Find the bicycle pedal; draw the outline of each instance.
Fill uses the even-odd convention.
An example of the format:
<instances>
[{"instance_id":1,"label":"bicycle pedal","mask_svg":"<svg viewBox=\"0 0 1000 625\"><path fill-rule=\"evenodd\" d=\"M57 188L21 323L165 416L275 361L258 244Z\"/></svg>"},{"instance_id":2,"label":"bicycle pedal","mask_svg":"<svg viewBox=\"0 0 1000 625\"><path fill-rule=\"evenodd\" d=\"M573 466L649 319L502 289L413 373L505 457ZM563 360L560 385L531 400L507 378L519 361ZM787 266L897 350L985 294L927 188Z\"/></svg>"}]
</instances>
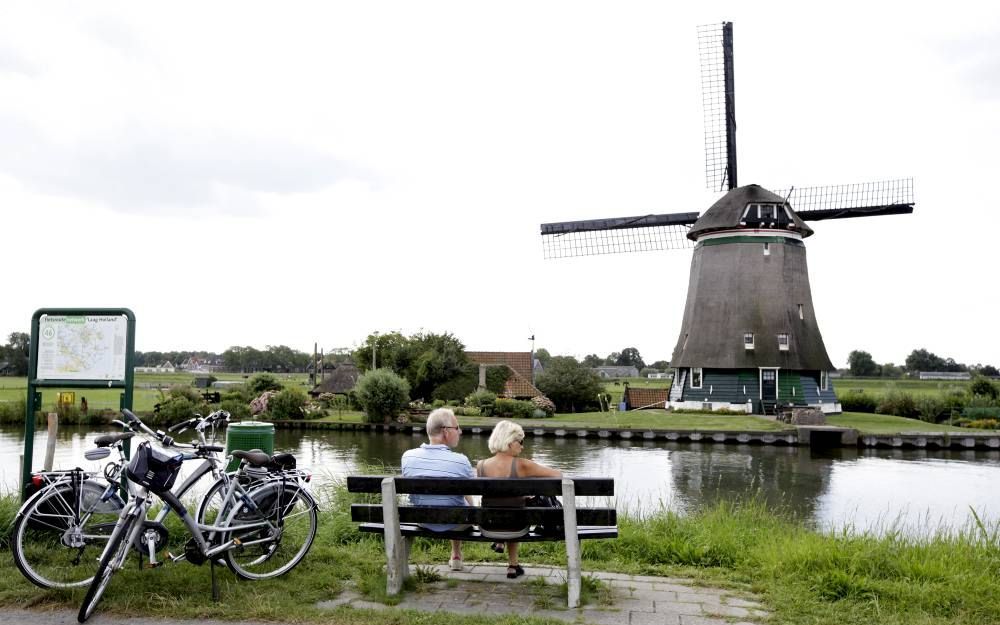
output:
<instances>
[{"instance_id":1,"label":"bicycle pedal","mask_svg":"<svg viewBox=\"0 0 1000 625\"><path fill-rule=\"evenodd\" d=\"M239 538L234 537L232 540L234 546L239 546L242 544Z\"/></svg>"},{"instance_id":2,"label":"bicycle pedal","mask_svg":"<svg viewBox=\"0 0 1000 625\"><path fill-rule=\"evenodd\" d=\"M158 562L149 562L145 563L144 568L151 569L157 568L163 565L162 561Z\"/></svg>"}]
</instances>

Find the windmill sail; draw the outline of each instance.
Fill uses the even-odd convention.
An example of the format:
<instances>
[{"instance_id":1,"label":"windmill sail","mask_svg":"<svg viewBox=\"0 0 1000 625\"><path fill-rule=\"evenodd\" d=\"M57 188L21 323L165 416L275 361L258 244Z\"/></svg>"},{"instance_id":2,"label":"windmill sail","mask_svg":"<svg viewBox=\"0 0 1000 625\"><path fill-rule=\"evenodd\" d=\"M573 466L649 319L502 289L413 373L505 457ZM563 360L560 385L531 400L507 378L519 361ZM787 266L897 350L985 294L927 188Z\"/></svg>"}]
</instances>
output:
<instances>
[{"instance_id":1,"label":"windmill sail","mask_svg":"<svg viewBox=\"0 0 1000 625\"><path fill-rule=\"evenodd\" d=\"M914 204L912 178L873 182L816 187L795 188L790 191L776 190L777 195L788 198L788 202L800 218L806 221L815 221L844 218L906 214L912 213Z\"/></svg>"},{"instance_id":2,"label":"windmill sail","mask_svg":"<svg viewBox=\"0 0 1000 625\"><path fill-rule=\"evenodd\" d=\"M695 244L687 238L688 228L698 220L698 212L650 215L620 218L585 220L541 224L544 257L548 259L620 253L688 248Z\"/></svg>"},{"instance_id":3,"label":"windmill sail","mask_svg":"<svg viewBox=\"0 0 1000 625\"><path fill-rule=\"evenodd\" d=\"M720 24L705 25L698 27L698 34L704 119L705 159L706 180L707 188L716 191L732 190L737 187L737 174L734 69L733 44L733 29L731 21Z\"/></svg>"}]
</instances>

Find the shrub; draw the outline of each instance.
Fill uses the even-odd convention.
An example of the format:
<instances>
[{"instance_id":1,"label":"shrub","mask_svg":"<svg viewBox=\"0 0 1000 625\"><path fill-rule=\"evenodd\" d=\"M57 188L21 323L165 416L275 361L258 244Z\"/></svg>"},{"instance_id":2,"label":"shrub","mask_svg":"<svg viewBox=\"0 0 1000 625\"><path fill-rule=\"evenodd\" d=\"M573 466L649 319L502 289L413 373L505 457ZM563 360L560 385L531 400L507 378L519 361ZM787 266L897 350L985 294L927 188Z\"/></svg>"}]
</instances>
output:
<instances>
[{"instance_id":1,"label":"shrub","mask_svg":"<svg viewBox=\"0 0 1000 625\"><path fill-rule=\"evenodd\" d=\"M918 417L918 412L914 398L908 393L896 390L890 390L879 402L876 411L879 414L892 415L909 418L914 418Z\"/></svg>"},{"instance_id":2,"label":"shrub","mask_svg":"<svg viewBox=\"0 0 1000 625\"><path fill-rule=\"evenodd\" d=\"M980 419L968 421L964 425L964 427L980 429L995 430L1000 429L1000 421L993 419Z\"/></svg>"},{"instance_id":3,"label":"shrub","mask_svg":"<svg viewBox=\"0 0 1000 625\"><path fill-rule=\"evenodd\" d=\"M26 404L24 399L7 402L0 402L0 423L4 424L19 423L23 423L25 418L26 408Z\"/></svg>"},{"instance_id":4,"label":"shrub","mask_svg":"<svg viewBox=\"0 0 1000 625\"><path fill-rule=\"evenodd\" d=\"M488 390L477 390L465 398L465 405L472 408L476 408L482 416L492 416L494 412L495 404L497 397L494 393Z\"/></svg>"},{"instance_id":5,"label":"shrub","mask_svg":"<svg viewBox=\"0 0 1000 625\"><path fill-rule=\"evenodd\" d=\"M479 408L472 407L466 406L457 406L452 409L457 416L481 416L481 412Z\"/></svg>"},{"instance_id":6,"label":"shrub","mask_svg":"<svg viewBox=\"0 0 1000 625\"><path fill-rule=\"evenodd\" d=\"M995 400L1000 392L992 381L982 376L976 376L969 386L969 391L972 396L980 396L989 398Z\"/></svg>"},{"instance_id":7,"label":"shrub","mask_svg":"<svg viewBox=\"0 0 1000 625\"><path fill-rule=\"evenodd\" d=\"M202 402L203 399L200 392L193 387L181 385L174 385L169 388L168 393L169 396L175 398L184 398L196 404Z\"/></svg>"},{"instance_id":8,"label":"shrub","mask_svg":"<svg viewBox=\"0 0 1000 625\"><path fill-rule=\"evenodd\" d=\"M208 414L208 406L198 398L198 401L193 401L187 397L182 395L173 395L164 401L158 404L156 411L159 416L159 422L171 425L190 418L196 413Z\"/></svg>"},{"instance_id":9,"label":"shrub","mask_svg":"<svg viewBox=\"0 0 1000 625\"><path fill-rule=\"evenodd\" d=\"M267 373L254 374L248 381L247 386L251 396L255 397L269 390L280 391L283 387L274 375Z\"/></svg>"},{"instance_id":10,"label":"shrub","mask_svg":"<svg viewBox=\"0 0 1000 625\"><path fill-rule=\"evenodd\" d=\"M247 402L241 400L227 399L223 399L220 404L220 409L230 413L231 417L238 420L246 419L251 416L249 406Z\"/></svg>"},{"instance_id":11,"label":"shrub","mask_svg":"<svg viewBox=\"0 0 1000 625\"><path fill-rule=\"evenodd\" d=\"M877 398L873 395L867 394L862 390L854 390L839 394L838 398L844 411L868 413L875 413L878 405Z\"/></svg>"},{"instance_id":12,"label":"shrub","mask_svg":"<svg viewBox=\"0 0 1000 625\"><path fill-rule=\"evenodd\" d=\"M536 385L557 407L560 412L570 412L585 411L599 406L598 395L604 391L603 384L598 376L589 368L583 366L572 357L557 357L551 359L550 364L543 373L537 376Z\"/></svg>"},{"instance_id":13,"label":"shrub","mask_svg":"<svg viewBox=\"0 0 1000 625\"><path fill-rule=\"evenodd\" d=\"M431 394L431 400L446 400L453 397L464 397L476 390L478 385L478 368L468 368L460 374L434 388Z\"/></svg>"},{"instance_id":14,"label":"shrub","mask_svg":"<svg viewBox=\"0 0 1000 625\"><path fill-rule=\"evenodd\" d=\"M537 396L530 400L535 408L542 411L545 417L550 417L554 416L555 410L555 404L545 396Z\"/></svg>"},{"instance_id":15,"label":"shrub","mask_svg":"<svg viewBox=\"0 0 1000 625\"><path fill-rule=\"evenodd\" d=\"M950 416L950 411L944 400L938 396L928 395L923 395L915 400L915 404L917 412L921 420L932 423L936 423L941 420Z\"/></svg>"},{"instance_id":16,"label":"shrub","mask_svg":"<svg viewBox=\"0 0 1000 625\"><path fill-rule=\"evenodd\" d=\"M308 397L305 392L298 388L294 387L290 387L280 391L275 396L271 398L268 404L268 408L272 417L276 419L302 419L305 415L303 410L308 401Z\"/></svg>"},{"instance_id":17,"label":"shrub","mask_svg":"<svg viewBox=\"0 0 1000 625\"><path fill-rule=\"evenodd\" d=\"M526 401L503 398L500 398L495 400L493 416L501 418L518 418L523 419L532 418L535 407L530 401Z\"/></svg>"},{"instance_id":18,"label":"shrub","mask_svg":"<svg viewBox=\"0 0 1000 625\"><path fill-rule=\"evenodd\" d=\"M494 367L488 367L486 371L486 389L498 395L504 392L507 381L511 374L511 370L506 366L498 366Z\"/></svg>"},{"instance_id":19,"label":"shrub","mask_svg":"<svg viewBox=\"0 0 1000 625\"><path fill-rule=\"evenodd\" d=\"M445 400L441 399L435 399L432 403L432 408L436 409L437 408L444 407L446 404Z\"/></svg>"},{"instance_id":20,"label":"shrub","mask_svg":"<svg viewBox=\"0 0 1000 625\"><path fill-rule=\"evenodd\" d=\"M401 410L408 404L410 387L407 381L389 369L377 369L363 374L359 379L355 387L358 400L366 414L366 421L371 422L387 422L398 415Z\"/></svg>"}]
</instances>

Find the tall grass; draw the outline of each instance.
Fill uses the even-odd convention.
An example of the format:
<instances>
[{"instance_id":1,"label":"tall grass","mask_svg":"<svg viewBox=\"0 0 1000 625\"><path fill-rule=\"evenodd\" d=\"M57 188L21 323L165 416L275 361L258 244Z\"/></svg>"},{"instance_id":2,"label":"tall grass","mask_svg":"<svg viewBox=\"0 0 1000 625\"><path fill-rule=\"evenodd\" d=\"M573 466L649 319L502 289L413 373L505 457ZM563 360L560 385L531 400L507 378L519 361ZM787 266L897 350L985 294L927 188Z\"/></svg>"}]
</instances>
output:
<instances>
[{"instance_id":1,"label":"tall grass","mask_svg":"<svg viewBox=\"0 0 1000 625\"><path fill-rule=\"evenodd\" d=\"M645 518L623 512L619 517L619 539L583 541L584 572L603 571L694 577L699 583L723 585L757 592L772 614L768 623L829 625L858 624L981 625L1000 622L1000 527L985 524L972 512L967 527L917 537L865 530L818 532L786 510L770 508L752 495L744 500L721 503L684 515L666 509ZM222 602L211 603L207 565L170 564L150 572L128 567L116 576L101 609L107 613L198 618L225 618L366 623L406 622L406 615L352 611L334 616L314 608L314 602L335 597L348 586L384 602L384 553L380 538L359 533L350 519L349 505L366 497L347 493L342 484L331 484L316 493L321 503L320 530L313 548L301 565L282 579L238 584L227 571L221 571ZM80 592L42 592L23 581L8 557L0 562L0 606L47 604L75 609L82 597ZM527 563L565 566L563 543L531 543L523 545L521 557ZM412 565L446 562L449 548L446 540L417 539L411 555ZM465 560L499 563L505 559L481 543L465 544ZM16 498L0 497L0 523L7 523L17 506ZM446 617L447 622L487 623L496 621L488 616ZM171 536L183 543L183 535L170 524ZM408 587L417 591L421 580L415 579Z\"/></svg>"}]
</instances>

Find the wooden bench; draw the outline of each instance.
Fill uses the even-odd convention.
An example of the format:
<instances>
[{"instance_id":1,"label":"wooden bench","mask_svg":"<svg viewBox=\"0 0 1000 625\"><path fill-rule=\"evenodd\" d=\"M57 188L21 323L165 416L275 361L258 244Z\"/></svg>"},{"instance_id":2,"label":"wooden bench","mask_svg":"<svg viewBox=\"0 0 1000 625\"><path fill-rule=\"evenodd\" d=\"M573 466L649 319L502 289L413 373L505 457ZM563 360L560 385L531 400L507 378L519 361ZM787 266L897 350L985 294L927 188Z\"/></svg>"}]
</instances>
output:
<instances>
[{"instance_id":1,"label":"wooden bench","mask_svg":"<svg viewBox=\"0 0 1000 625\"><path fill-rule=\"evenodd\" d=\"M565 541L567 561L568 607L579 607L581 576L580 539L616 538L618 534L615 508L579 507L575 496L613 496L615 481L611 478L478 478L474 479L412 478L385 476L348 476L348 492L381 494L381 504L352 504L351 510L352 521L359 523L359 531L383 534L387 559L387 594L394 595L401 591L404 579L409 575L409 555L413 537L420 536L438 539L459 539L465 541L493 542L497 540L483 535L478 526L483 523L495 527L562 526L564 532L556 533L531 531L516 542ZM557 495L562 497L563 508L514 508L458 506L416 506L398 503L400 494L506 496ZM425 528L420 524L446 524L475 525L471 530L436 532Z\"/></svg>"}]
</instances>

